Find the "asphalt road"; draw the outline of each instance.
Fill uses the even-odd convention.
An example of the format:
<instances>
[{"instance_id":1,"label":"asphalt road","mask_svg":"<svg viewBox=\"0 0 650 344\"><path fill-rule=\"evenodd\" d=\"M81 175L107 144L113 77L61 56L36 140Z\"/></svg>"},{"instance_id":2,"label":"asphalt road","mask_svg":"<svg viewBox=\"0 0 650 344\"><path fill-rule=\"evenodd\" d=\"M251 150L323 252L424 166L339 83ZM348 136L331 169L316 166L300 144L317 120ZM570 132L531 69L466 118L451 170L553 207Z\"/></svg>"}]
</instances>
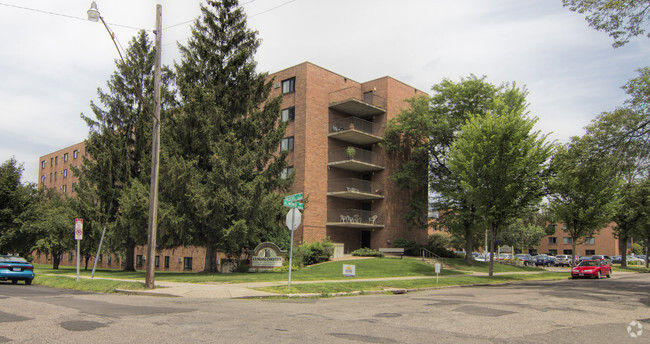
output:
<instances>
[{"instance_id":1,"label":"asphalt road","mask_svg":"<svg viewBox=\"0 0 650 344\"><path fill-rule=\"evenodd\" d=\"M616 274L613 279L528 282L498 286L448 288L397 295L375 295L321 299L236 300L154 297L98 294L0 282L0 343L280 343L583 343L650 343L650 274ZM639 321L645 327L630 326L631 321ZM639 335L634 339L628 332Z\"/></svg>"}]
</instances>

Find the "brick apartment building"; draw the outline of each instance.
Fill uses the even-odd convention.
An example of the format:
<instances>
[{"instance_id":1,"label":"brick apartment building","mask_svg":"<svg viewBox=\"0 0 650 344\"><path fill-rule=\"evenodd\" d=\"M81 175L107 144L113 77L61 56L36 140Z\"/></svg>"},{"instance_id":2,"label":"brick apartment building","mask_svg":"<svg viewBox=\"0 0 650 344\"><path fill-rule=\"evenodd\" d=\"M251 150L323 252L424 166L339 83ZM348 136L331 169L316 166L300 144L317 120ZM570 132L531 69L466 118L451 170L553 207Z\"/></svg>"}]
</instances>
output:
<instances>
[{"instance_id":1,"label":"brick apartment building","mask_svg":"<svg viewBox=\"0 0 650 344\"><path fill-rule=\"evenodd\" d=\"M576 246L576 253L572 253L572 246L571 237L563 229L563 223L558 223L553 225L556 230L554 234L542 238L540 244L535 248L533 253L544 253L552 255L568 255L589 256L597 254L600 255L620 255L618 244L620 242L615 238L613 229L614 223L609 224L591 237L579 240Z\"/></svg>"},{"instance_id":2,"label":"brick apartment building","mask_svg":"<svg viewBox=\"0 0 650 344\"><path fill-rule=\"evenodd\" d=\"M302 216L302 224L294 233L295 244L318 241L329 237L333 242L343 244L344 252L350 252L362 247L378 248L391 246L395 239L404 238L426 244L427 231L409 230L402 218L408 203L408 196L388 178L399 165L385 154L379 144L383 136L386 124L408 106L406 99L426 93L390 77L384 77L363 83L357 82L311 63L306 62L269 75L273 79L272 96L283 95L281 119L289 122L280 150L289 150L287 174L296 171L291 193L303 192L308 201ZM39 158L40 187L54 187L63 192L71 192L76 181L69 169L70 164L78 165L85 143L80 143ZM175 250L161 250L156 258L160 270L201 270L204 265L204 251L199 248L179 248ZM119 267L119 260L113 256L102 261L101 267ZM145 247L137 247L136 252L136 265L144 259ZM37 261L49 258L35 256ZM65 256L61 263L66 265Z\"/></svg>"}]
</instances>

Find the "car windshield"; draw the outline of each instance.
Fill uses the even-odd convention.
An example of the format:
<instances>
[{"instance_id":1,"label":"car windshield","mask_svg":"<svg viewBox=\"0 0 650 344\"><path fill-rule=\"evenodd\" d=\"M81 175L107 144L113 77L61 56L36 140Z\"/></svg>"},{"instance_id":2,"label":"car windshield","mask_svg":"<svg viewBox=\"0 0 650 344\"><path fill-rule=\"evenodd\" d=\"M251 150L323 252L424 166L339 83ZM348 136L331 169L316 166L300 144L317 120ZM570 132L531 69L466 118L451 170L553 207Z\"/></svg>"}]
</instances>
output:
<instances>
[{"instance_id":1,"label":"car windshield","mask_svg":"<svg viewBox=\"0 0 650 344\"><path fill-rule=\"evenodd\" d=\"M24 263L28 263L24 258L20 257L14 257L8 256L10 257L4 256L6 257L0 257L0 261L7 262Z\"/></svg>"},{"instance_id":2,"label":"car windshield","mask_svg":"<svg viewBox=\"0 0 650 344\"><path fill-rule=\"evenodd\" d=\"M583 261L577 266L598 266L598 261Z\"/></svg>"}]
</instances>

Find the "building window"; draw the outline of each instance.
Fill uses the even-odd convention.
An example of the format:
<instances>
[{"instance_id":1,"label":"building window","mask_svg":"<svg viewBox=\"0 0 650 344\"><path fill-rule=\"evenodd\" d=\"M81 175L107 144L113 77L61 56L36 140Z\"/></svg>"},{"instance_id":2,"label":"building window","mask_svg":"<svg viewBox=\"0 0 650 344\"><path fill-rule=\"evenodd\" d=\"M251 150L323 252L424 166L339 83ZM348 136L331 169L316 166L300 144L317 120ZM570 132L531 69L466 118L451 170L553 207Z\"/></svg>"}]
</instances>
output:
<instances>
[{"instance_id":1,"label":"building window","mask_svg":"<svg viewBox=\"0 0 650 344\"><path fill-rule=\"evenodd\" d=\"M284 138L281 142L281 151L293 151L294 149L294 137L292 136L293 137Z\"/></svg>"},{"instance_id":2,"label":"building window","mask_svg":"<svg viewBox=\"0 0 650 344\"><path fill-rule=\"evenodd\" d=\"M567 229L567 224L563 224L563 230L566 231Z\"/></svg>"},{"instance_id":3,"label":"building window","mask_svg":"<svg viewBox=\"0 0 650 344\"><path fill-rule=\"evenodd\" d=\"M50 182L52 182L53 178L52 180L53 175L54 174L50 173Z\"/></svg>"},{"instance_id":4,"label":"building window","mask_svg":"<svg viewBox=\"0 0 650 344\"><path fill-rule=\"evenodd\" d=\"M71 191L74 192L75 192L76 187L77 183L75 182L73 182L71 186Z\"/></svg>"},{"instance_id":5,"label":"building window","mask_svg":"<svg viewBox=\"0 0 650 344\"><path fill-rule=\"evenodd\" d=\"M73 159L77 159L78 157L79 150L78 152L78 150L74 150L73 153Z\"/></svg>"},{"instance_id":6,"label":"building window","mask_svg":"<svg viewBox=\"0 0 650 344\"><path fill-rule=\"evenodd\" d=\"M548 252L549 255L556 256L557 254L557 250L555 249L549 249Z\"/></svg>"},{"instance_id":7,"label":"building window","mask_svg":"<svg viewBox=\"0 0 650 344\"><path fill-rule=\"evenodd\" d=\"M170 256L165 256L164 259L164 266L165 268L169 268L170 266Z\"/></svg>"},{"instance_id":8,"label":"building window","mask_svg":"<svg viewBox=\"0 0 650 344\"><path fill-rule=\"evenodd\" d=\"M589 238L585 238L585 244L590 245L594 245L595 243L595 238L593 237L587 237Z\"/></svg>"},{"instance_id":9,"label":"building window","mask_svg":"<svg viewBox=\"0 0 650 344\"><path fill-rule=\"evenodd\" d=\"M572 244L572 242L573 242L571 237L564 237L563 240L563 244Z\"/></svg>"},{"instance_id":10,"label":"building window","mask_svg":"<svg viewBox=\"0 0 650 344\"><path fill-rule=\"evenodd\" d=\"M184 270L192 270L192 257L184 257Z\"/></svg>"},{"instance_id":11,"label":"building window","mask_svg":"<svg viewBox=\"0 0 650 344\"><path fill-rule=\"evenodd\" d=\"M46 162L44 159L42 162L42 168L43 170L46 166Z\"/></svg>"},{"instance_id":12,"label":"building window","mask_svg":"<svg viewBox=\"0 0 650 344\"><path fill-rule=\"evenodd\" d=\"M159 262L160 258L159 256L155 256L155 266L157 269L160 265Z\"/></svg>"},{"instance_id":13,"label":"building window","mask_svg":"<svg viewBox=\"0 0 650 344\"><path fill-rule=\"evenodd\" d=\"M54 172L54 179L56 182L57 178L57 172Z\"/></svg>"},{"instance_id":14,"label":"building window","mask_svg":"<svg viewBox=\"0 0 650 344\"><path fill-rule=\"evenodd\" d=\"M64 162L67 162L68 160L68 153L64 153L63 158Z\"/></svg>"},{"instance_id":15,"label":"building window","mask_svg":"<svg viewBox=\"0 0 650 344\"><path fill-rule=\"evenodd\" d=\"M108 265L110 266L112 263L112 258L110 255L108 258Z\"/></svg>"},{"instance_id":16,"label":"building window","mask_svg":"<svg viewBox=\"0 0 650 344\"><path fill-rule=\"evenodd\" d=\"M58 165L58 156L56 156L54 161L54 165Z\"/></svg>"},{"instance_id":17,"label":"building window","mask_svg":"<svg viewBox=\"0 0 650 344\"><path fill-rule=\"evenodd\" d=\"M69 254L69 259L67 260L72 261L73 261L74 255L71 251Z\"/></svg>"},{"instance_id":18,"label":"building window","mask_svg":"<svg viewBox=\"0 0 650 344\"><path fill-rule=\"evenodd\" d=\"M294 169L294 167L293 166L289 166L285 168L284 168L281 173L281 177L282 179L286 179L289 175L290 176Z\"/></svg>"},{"instance_id":19,"label":"building window","mask_svg":"<svg viewBox=\"0 0 650 344\"><path fill-rule=\"evenodd\" d=\"M63 178L67 178L67 169L64 169L63 172Z\"/></svg>"},{"instance_id":20,"label":"building window","mask_svg":"<svg viewBox=\"0 0 650 344\"><path fill-rule=\"evenodd\" d=\"M42 175L41 178L41 183L44 184L45 179L45 175Z\"/></svg>"},{"instance_id":21,"label":"building window","mask_svg":"<svg viewBox=\"0 0 650 344\"><path fill-rule=\"evenodd\" d=\"M549 245L553 244L557 244L557 237L549 237L548 239L548 243Z\"/></svg>"},{"instance_id":22,"label":"building window","mask_svg":"<svg viewBox=\"0 0 650 344\"><path fill-rule=\"evenodd\" d=\"M564 255L572 255L573 253L572 254L572 249L564 249L563 252Z\"/></svg>"},{"instance_id":23,"label":"building window","mask_svg":"<svg viewBox=\"0 0 650 344\"><path fill-rule=\"evenodd\" d=\"M54 158L51 158L51 166L54 166Z\"/></svg>"},{"instance_id":24,"label":"building window","mask_svg":"<svg viewBox=\"0 0 650 344\"><path fill-rule=\"evenodd\" d=\"M136 266L137 266L141 267L143 264L143 255L137 255L136 258Z\"/></svg>"},{"instance_id":25,"label":"building window","mask_svg":"<svg viewBox=\"0 0 650 344\"><path fill-rule=\"evenodd\" d=\"M292 78L282 81L282 93L285 94L295 92L295 78L296 77Z\"/></svg>"},{"instance_id":26,"label":"building window","mask_svg":"<svg viewBox=\"0 0 650 344\"><path fill-rule=\"evenodd\" d=\"M281 113L281 118L283 122L292 121L294 121L295 117L295 107L291 107L289 108L283 109Z\"/></svg>"},{"instance_id":27,"label":"building window","mask_svg":"<svg viewBox=\"0 0 650 344\"><path fill-rule=\"evenodd\" d=\"M101 263L103 259L103 254L100 254L98 257L98 262L100 262Z\"/></svg>"},{"instance_id":28,"label":"building window","mask_svg":"<svg viewBox=\"0 0 650 344\"><path fill-rule=\"evenodd\" d=\"M62 185L61 189L62 191L62 193L66 193L67 191L67 185Z\"/></svg>"},{"instance_id":29,"label":"building window","mask_svg":"<svg viewBox=\"0 0 650 344\"><path fill-rule=\"evenodd\" d=\"M585 255L590 256L596 255L595 254L595 250L585 250Z\"/></svg>"}]
</instances>

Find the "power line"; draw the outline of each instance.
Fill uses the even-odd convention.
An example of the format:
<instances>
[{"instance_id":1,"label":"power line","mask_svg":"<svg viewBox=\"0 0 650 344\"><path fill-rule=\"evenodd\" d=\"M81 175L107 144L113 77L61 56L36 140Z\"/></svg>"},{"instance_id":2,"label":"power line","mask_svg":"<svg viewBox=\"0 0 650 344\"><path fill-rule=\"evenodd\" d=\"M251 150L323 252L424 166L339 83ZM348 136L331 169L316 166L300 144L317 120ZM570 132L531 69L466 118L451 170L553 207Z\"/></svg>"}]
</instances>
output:
<instances>
[{"instance_id":1,"label":"power line","mask_svg":"<svg viewBox=\"0 0 650 344\"><path fill-rule=\"evenodd\" d=\"M25 7L11 4L8 4L0 2L0 5L10 7L16 8L29 11L50 15L58 16L67 18L72 19L87 21L88 19L86 18L74 16L42 10ZM153 31L151 30L124 25L106 22L112 26L113 26L131 29L136 30L140 30Z\"/></svg>"},{"instance_id":2,"label":"power line","mask_svg":"<svg viewBox=\"0 0 650 344\"><path fill-rule=\"evenodd\" d=\"M284 6L290 3L297 1L298 0L289 0L279 5L269 9L256 14L250 16L249 18L250 18L266 13L276 9Z\"/></svg>"}]
</instances>

